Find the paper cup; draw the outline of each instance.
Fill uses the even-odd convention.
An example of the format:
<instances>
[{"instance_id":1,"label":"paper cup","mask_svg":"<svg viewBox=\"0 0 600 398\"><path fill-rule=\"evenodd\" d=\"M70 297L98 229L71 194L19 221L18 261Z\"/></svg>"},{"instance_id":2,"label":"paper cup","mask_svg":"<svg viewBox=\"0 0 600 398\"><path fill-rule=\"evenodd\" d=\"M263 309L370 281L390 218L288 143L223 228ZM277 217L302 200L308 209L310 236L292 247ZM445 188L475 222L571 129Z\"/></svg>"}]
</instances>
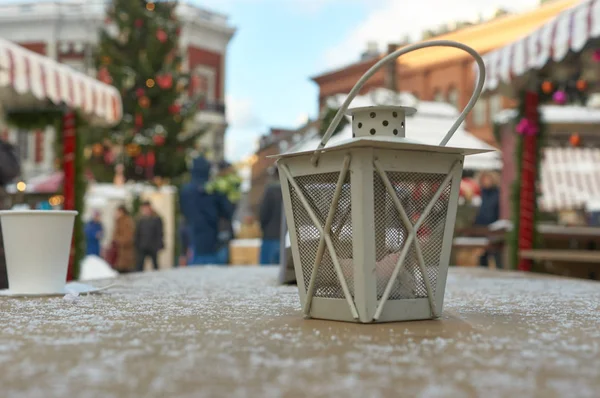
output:
<instances>
[{"instance_id":1,"label":"paper cup","mask_svg":"<svg viewBox=\"0 0 600 398\"><path fill-rule=\"evenodd\" d=\"M54 294L64 291L68 267L76 211L45 211L33 210L13 211L0 211L0 217L6 261L9 289L12 294Z\"/></svg>"}]
</instances>

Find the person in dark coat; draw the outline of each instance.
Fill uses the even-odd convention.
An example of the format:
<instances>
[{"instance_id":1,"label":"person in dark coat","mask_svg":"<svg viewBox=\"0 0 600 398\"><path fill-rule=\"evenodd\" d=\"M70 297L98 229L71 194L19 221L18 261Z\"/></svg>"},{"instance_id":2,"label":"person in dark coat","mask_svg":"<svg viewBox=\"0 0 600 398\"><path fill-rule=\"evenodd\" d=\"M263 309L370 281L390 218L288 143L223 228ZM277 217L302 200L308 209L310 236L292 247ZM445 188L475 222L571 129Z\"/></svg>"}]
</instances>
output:
<instances>
[{"instance_id":1,"label":"person in dark coat","mask_svg":"<svg viewBox=\"0 0 600 398\"><path fill-rule=\"evenodd\" d=\"M500 216L500 192L494 174L488 172L484 172L480 175L479 179L481 194L481 205L475 220L475 225L480 226L488 226L499 220ZM479 265L485 267L489 266L488 258L493 255L497 268L502 268L501 257L500 252L496 250L487 249L480 258Z\"/></svg>"},{"instance_id":2,"label":"person in dark coat","mask_svg":"<svg viewBox=\"0 0 600 398\"><path fill-rule=\"evenodd\" d=\"M193 180L182 188L180 196L180 203L181 211L189 225L191 233L191 242L194 252L193 265L199 265L218 264L219 239L218 237L220 219L231 219L234 212L234 207L224 194L215 191L207 192L206 185L209 180L211 165L204 157L197 157L193 162L191 173Z\"/></svg>"},{"instance_id":3,"label":"person in dark coat","mask_svg":"<svg viewBox=\"0 0 600 398\"><path fill-rule=\"evenodd\" d=\"M281 227L282 205L283 207L281 188L278 178L278 173L275 167L271 169L272 181L266 186L260 209L260 222L263 236L260 253L260 265L269 265L278 264L280 260L280 239Z\"/></svg>"},{"instance_id":4,"label":"person in dark coat","mask_svg":"<svg viewBox=\"0 0 600 398\"><path fill-rule=\"evenodd\" d=\"M145 259L150 256L154 269L158 271L158 252L164 248L163 231L163 224L161 219L154 211L149 201L141 204L141 216L137 222L135 236L136 257L137 261L136 270L139 272L143 271Z\"/></svg>"},{"instance_id":5,"label":"person in dark coat","mask_svg":"<svg viewBox=\"0 0 600 398\"><path fill-rule=\"evenodd\" d=\"M4 140L0 140L0 209L4 209L4 201L6 193L3 188L21 174L21 167L17 150L14 146ZM0 229L0 289L8 289L8 279L6 265L6 260L3 240L1 228Z\"/></svg>"},{"instance_id":6,"label":"person in dark coat","mask_svg":"<svg viewBox=\"0 0 600 398\"><path fill-rule=\"evenodd\" d=\"M91 255L100 256L100 240L102 239L103 231L103 227L101 221L101 213L95 210L92 219L85 224L84 232L86 240L86 255Z\"/></svg>"}]
</instances>

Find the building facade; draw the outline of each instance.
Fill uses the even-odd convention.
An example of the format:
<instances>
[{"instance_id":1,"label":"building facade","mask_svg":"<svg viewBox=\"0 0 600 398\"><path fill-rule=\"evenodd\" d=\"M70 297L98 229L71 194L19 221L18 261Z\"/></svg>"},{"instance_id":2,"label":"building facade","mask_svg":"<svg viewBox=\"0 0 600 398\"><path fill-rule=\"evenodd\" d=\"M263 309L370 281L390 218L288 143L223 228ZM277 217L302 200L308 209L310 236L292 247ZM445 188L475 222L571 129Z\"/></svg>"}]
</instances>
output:
<instances>
[{"instance_id":1,"label":"building facade","mask_svg":"<svg viewBox=\"0 0 600 398\"><path fill-rule=\"evenodd\" d=\"M106 2L93 0L78 2L16 3L0 6L0 36L33 51L46 56L82 72L95 76L93 53L98 42L98 33L105 23L105 10ZM228 45L236 30L230 25L227 16L182 3L178 7L177 11L182 23L180 43L185 69L194 75L192 93L202 92L205 96L195 120L197 127L204 127L208 131L201 139L201 143L217 161L224 158L224 137L227 125L225 102L225 76L226 56ZM13 142L19 143L25 178L51 172L53 168L54 151L53 144L55 132L50 128L42 134L14 131L3 125L3 134Z\"/></svg>"},{"instance_id":2,"label":"building facade","mask_svg":"<svg viewBox=\"0 0 600 398\"><path fill-rule=\"evenodd\" d=\"M473 60L468 54L456 49L448 48L434 47L407 54L374 75L363 88L363 93L375 87L386 87L396 90L410 92L421 100L447 102L461 109L466 105L473 91L476 77ZM533 10L519 14L501 16L486 22L464 28L432 38L438 40L450 40L460 42L470 46L481 54L500 48L517 40L539 27L563 11L577 4L578 0L558 0L546 2ZM348 93L361 76L384 55L379 55L333 71L327 72L311 79L319 85L319 107L324 106L325 99L331 95ZM497 145L493 136L492 121L495 115L503 109L514 106L508 99L496 95L491 97L481 99L466 119L466 128L479 138L488 143ZM393 51L398 47L391 44L388 48L388 53Z\"/></svg>"}]
</instances>

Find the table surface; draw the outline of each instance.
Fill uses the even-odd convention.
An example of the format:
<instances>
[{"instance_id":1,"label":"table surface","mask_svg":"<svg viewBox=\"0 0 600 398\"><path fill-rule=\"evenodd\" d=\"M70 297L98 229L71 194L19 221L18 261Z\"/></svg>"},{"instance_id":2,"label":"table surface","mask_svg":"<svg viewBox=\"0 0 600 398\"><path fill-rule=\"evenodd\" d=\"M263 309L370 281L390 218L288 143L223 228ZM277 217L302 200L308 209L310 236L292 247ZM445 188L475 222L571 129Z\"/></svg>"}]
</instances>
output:
<instances>
[{"instance_id":1,"label":"table surface","mask_svg":"<svg viewBox=\"0 0 600 398\"><path fill-rule=\"evenodd\" d=\"M599 397L600 385L600 284L596 282L467 268L451 268L443 315L440 320L368 325L302 319L296 286L277 286L277 269L266 267L213 268L205 267L127 275L104 294L84 296L73 302L62 298L27 299L0 298L0 397L272 397L325 396L368 397Z\"/></svg>"}]
</instances>

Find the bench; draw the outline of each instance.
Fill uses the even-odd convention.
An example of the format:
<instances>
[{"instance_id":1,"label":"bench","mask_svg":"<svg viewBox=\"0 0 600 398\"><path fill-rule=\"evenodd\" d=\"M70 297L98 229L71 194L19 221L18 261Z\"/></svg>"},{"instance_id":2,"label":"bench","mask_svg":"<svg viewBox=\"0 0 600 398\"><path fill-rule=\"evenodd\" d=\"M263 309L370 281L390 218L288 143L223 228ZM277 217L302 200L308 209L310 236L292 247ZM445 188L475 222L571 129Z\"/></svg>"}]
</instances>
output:
<instances>
[{"instance_id":1,"label":"bench","mask_svg":"<svg viewBox=\"0 0 600 398\"><path fill-rule=\"evenodd\" d=\"M565 262L594 263L600 264L600 251L570 250L558 250L537 249L533 250L521 250L519 253L521 257L526 259L546 261Z\"/></svg>"}]
</instances>

